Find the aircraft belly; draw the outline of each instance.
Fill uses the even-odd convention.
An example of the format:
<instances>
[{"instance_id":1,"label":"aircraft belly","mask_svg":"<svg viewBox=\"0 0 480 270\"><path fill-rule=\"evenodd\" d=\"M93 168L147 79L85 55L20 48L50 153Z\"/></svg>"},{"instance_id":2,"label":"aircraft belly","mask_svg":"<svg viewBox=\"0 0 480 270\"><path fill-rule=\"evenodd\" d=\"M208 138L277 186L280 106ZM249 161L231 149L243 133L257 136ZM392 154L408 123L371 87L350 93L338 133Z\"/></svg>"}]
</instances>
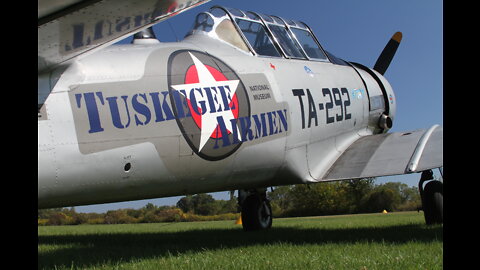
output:
<instances>
[{"instance_id":1,"label":"aircraft belly","mask_svg":"<svg viewBox=\"0 0 480 270\"><path fill-rule=\"evenodd\" d=\"M39 199L51 193L51 188L55 186L57 181L56 174L56 167L57 165L55 153L55 147L53 144L52 137L48 135L51 135L51 130L48 121L39 121L38 124L38 191L38 195Z\"/></svg>"}]
</instances>

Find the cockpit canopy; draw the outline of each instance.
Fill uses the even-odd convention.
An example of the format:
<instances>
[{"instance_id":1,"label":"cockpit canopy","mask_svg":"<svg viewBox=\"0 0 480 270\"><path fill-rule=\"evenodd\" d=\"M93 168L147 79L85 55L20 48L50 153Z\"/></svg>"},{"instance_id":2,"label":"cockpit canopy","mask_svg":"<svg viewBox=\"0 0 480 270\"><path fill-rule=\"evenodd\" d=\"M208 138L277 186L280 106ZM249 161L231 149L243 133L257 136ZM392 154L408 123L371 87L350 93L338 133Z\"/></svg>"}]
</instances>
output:
<instances>
[{"instance_id":1,"label":"cockpit canopy","mask_svg":"<svg viewBox=\"0 0 480 270\"><path fill-rule=\"evenodd\" d=\"M197 15L193 28L190 34L202 33L225 42L245 52L260 56L275 57L281 57L297 59L304 59L320 61L329 61L319 42L311 30L305 23L292 20L283 19L277 16L270 16L249 11L245 12L238 9L214 6L207 12L203 12Z\"/></svg>"}]
</instances>

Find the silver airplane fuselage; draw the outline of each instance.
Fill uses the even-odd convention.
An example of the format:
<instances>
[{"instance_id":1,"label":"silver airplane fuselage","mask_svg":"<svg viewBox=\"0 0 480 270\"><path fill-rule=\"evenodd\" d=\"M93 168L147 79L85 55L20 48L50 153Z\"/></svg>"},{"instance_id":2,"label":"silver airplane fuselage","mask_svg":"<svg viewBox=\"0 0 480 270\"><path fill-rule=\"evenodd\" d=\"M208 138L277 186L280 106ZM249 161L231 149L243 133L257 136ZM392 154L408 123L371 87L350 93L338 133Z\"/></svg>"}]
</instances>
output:
<instances>
[{"instance_id":1,"label":"silver airplane fuselage","mask_svg":"<svg viewBox=\"0 0 480 270\"><path fill-rule=\"evenodd\" d=\"M320 181L340 155L359 137L388 131L378 124L386 111L390 119L394 118L396 102L391 86L378 72L349 64L258 56L248 54L228 44L198 33L190 35L181 42L169 43L114 45L77 60L68 66L39 76L39 87L51 90L39 112L38 131L38 208L46 208L134 200L230 190L255 188Z\"/></svg>"}]
</instances>

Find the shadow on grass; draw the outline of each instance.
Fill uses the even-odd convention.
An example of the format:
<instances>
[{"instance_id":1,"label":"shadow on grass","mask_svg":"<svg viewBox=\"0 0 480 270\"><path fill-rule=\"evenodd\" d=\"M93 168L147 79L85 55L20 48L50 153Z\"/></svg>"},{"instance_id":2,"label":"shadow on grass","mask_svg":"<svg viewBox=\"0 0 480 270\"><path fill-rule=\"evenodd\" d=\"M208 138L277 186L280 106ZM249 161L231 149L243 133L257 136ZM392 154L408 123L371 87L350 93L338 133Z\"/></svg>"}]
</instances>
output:
<instances>
[{"instance_id":1,"label":"shadow on grass","mask_svg":"<svg viewBox=\"0 0 480 270\"><path fill-rule=\"evenodd\" d=\"M403 225L377 228L313 229L279 227L264 231L244 232L240 227L229 229L217 229L191 230L180 232L137 233L123 233L57 236L38 236L38 244L53 245L60 245L65 247L52 251L38 253L38 265L39 269L63 265L69 268L73 261L76 267L85 267L99 265L107 262L113 265L122 262L157 257L174 256L190 252L200 252L205 250L226 249L256 245L283 243L298 245L308 244L345 243L355 243L359 242L401 244L411 241L426 242L443 241L443 226L429 227L422 225Z\"/></svg>"}]
</instances>

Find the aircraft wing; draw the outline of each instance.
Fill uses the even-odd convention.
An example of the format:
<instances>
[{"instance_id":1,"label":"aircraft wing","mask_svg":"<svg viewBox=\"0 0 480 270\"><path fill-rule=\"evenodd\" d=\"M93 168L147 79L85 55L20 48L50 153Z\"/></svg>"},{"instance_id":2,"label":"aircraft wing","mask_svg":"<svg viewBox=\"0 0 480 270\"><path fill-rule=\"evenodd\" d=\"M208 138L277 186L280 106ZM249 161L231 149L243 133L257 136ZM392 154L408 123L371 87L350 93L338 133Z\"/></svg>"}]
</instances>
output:
<instances>
[{"instance_id":1,"label":"aircraft wing","mask_svg":"<svg viewBox=\"0 0 480 270\"><path fill-rule=\"evenodd\" d=\"M40 73L60 64L65 63L80 55L100 49L152 25L176 15L188 9L207 2L210 0L38 0L38 72Z\"/></svg>"},{"instance_id":2,"label":"aircraft wing","mask_svg":"<svg viewBox=\"0 0 480 270\"><path fill-rule=\"evenodd\" d=\"M373 135L362 137L355 142L340 156L322 179L323 180L331 180L350 179L383 176L413 173L435 168L443 167L443 127L436 125L427 130L420 130L409 132L399 132Z\"/></svg>"}]
</instances>

